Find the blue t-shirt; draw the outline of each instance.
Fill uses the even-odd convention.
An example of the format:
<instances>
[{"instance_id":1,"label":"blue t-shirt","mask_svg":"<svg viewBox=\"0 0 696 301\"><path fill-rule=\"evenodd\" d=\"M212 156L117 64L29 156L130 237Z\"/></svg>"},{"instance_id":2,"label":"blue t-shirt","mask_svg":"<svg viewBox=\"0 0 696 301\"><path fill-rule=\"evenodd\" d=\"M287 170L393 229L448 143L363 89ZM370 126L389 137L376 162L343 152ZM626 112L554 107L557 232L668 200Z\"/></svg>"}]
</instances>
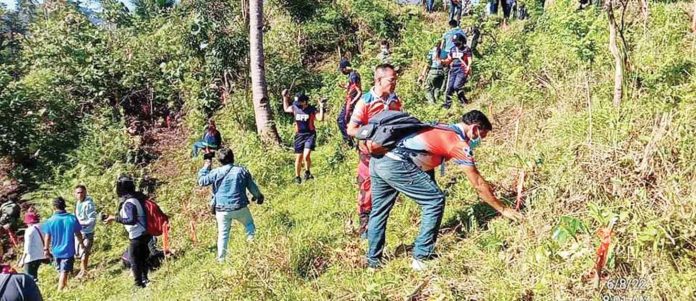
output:
<instances>
[{"instance_id":1,"label":"blue t-shirt","mask_svg":"<svg viewBox=\"0 0 696 301\"><path fill-rule=\"evenodd\" d=\"M457 27L451 29L443 35L443 39L445 42L445 47L443 48L445 51L449 51L454 45L452 39L456 34L460 34L464 36L466 39L466 33L461 28Z\"/></svg>"},{"instance_id":2,"label":"blue t-shirt","mask_svg":"<svg viewBox=\"0 0 696 301\"><path fill-rule=\"evenodd\" d=\"M51 252L55 258L72 258L75 254L75 240L74 235L82 230L82 228L75 215L64 212L57 212L42 224L41 229L44 233L51 236Z\"/></svg>"},{"instance_id":3,"label":"blue t-shirt","mask_svg":"<svg viewBox=\"0 0 696 301\"><path fill-rule=\"evenodd\" d=\"M441 63L436 60L436 55L437 47L433 47L429 52L427 57L428 63L431 69L441 69L442 67ZM446 51L441 49L440 52L440 59L444 61L447 57L447 53Z\"/></svg>"},{"instance_id":4,"label":"blue t-shirt","mask_svg":"<svg viewBox=\"0 0 696 301\"><path fill-rule=\"evenodd\" d=\"M296 133L308 133L315 132L315 128L314 123L316 116L316 109L314 106L310 105L303 109L297 104L293 104L292 107L296 128Z\"/></svg>"}]
</instances>

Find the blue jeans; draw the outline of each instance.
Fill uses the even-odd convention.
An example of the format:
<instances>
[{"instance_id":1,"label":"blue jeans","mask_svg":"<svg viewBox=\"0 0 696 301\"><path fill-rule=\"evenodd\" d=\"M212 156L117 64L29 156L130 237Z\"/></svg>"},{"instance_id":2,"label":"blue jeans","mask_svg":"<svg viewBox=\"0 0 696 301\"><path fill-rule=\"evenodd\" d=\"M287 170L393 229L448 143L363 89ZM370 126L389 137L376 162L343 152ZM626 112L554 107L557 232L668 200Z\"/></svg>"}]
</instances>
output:
<instances>
[{"instance_id":1,"label":"blue jeans","mask_svg":"<svg viewBox=\"0 0 696 301\"><path fill-rule=\"evenodd\" d=\"M449 15L449 19L452 20L454 20L453 19L458 21L461 20L462 10L462 3L456 4L450 1Z\"/></svg>"},{"instance_id":2,"label":"blue jeans","mask_svg":"<svg viewBox=\"0 0 696 301\"><path fill-rule=\"evenodd\" d=\"M417 259L427 259L432 255L445 208L445 196L430 175L422 170L410 161L405 159L397 160L387 156L379 158L371 158L370 169L372 196L372 209L368 225L368 252L367 257L368 265L372 267L378 267L382 258L385 242L385 236L387 220L399 193L403 193L421 206L421 217L420 232L414 243L413 256Z\"/></svg>"},{"instance_id":3,"label":"blue jeans","mask_svg":"<svg viewBox=\"0 0 696 301\"><path fill-rule=\"evenodd\" d=\"M434 10L435 0L426 0L426 8L427 12L432 13Z\"/></svg>"},{"instance_id":4,"label":"blue jeans","mask_svg":"<svg viewBox=\"0 0 696 301\"><path fill-rule=\"evenodd\" d=\"M255 231L255 227L254 222L248 207L245 207L234 211L216 211L216 218L218 230L217 255L218 261L223 261L227 252L228 243L232 221L236 220L241 223L245 227L247 238L253 238Z\"/></svg>"}]
</instances>

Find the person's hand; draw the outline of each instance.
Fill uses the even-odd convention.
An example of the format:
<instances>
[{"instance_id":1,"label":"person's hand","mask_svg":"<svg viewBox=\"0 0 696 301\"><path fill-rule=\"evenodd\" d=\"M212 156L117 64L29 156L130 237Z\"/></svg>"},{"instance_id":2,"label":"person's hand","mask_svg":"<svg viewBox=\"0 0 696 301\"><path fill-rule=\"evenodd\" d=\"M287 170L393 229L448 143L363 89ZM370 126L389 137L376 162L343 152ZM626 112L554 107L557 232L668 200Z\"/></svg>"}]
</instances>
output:
<instances>
[{"instance_id":1,"label":"person's hand","mask_svg":"<svg viewBox=\"0 0 696 301\"><path fill-rule=\"evenodd\" d=\"M212 164L212 160L210 159L205 159L204 162L204 168L210 168Z\"/></svg>"},{"instance_id":2,"label":"person's hand","mask_svg":"<svg viewBox=\"0 0 696 301\"><path fill-rule=\"evenodd\" d=\"M282 97L289 97L289 90L287 89L283 89L281 93Z\"/></svg>"},{"instance_id":3,"label":"person's hand","mask_svg":"<svg viewBox=\"0 0 696 301\"><path fill-rule=\"evenodd\" d=\"M48 258L49 257L51 257L50 251L48 249L44 249L44 256Z\"/></svg>"},{"instance_id":4,"label":"person's hand","mask_svg":"<svg viewBox=\"0 0 696 301\"><path fill-rule=\"evenodd\" d=\"M417 80L420 85L422 83L424 79L423 75L421 75L417 78L419 79Z\"/></svg>"},{"instance_id":5,"label":"person's hand","mask_svg":"<svg viewBox=\"0 0 696 301\"><path fill-rule=\"evenodd\" d=\"M111 215L105 218L107 219L104 219L104 222L108 224L114 221L115 221L116 217L115 219L115 216Z\"/></svg>"},{"instance_id":6,"label":"person's hand","mask_svg":"<svg viewBox=\"0 0 696 301\"><path fill-rule=\"evenodd\" d=\"M520 213L512 208L508 207L506 207L501 211L501 215L513 221L522 221L524 220L524 216Z\"/></svg>"}]
</instances>

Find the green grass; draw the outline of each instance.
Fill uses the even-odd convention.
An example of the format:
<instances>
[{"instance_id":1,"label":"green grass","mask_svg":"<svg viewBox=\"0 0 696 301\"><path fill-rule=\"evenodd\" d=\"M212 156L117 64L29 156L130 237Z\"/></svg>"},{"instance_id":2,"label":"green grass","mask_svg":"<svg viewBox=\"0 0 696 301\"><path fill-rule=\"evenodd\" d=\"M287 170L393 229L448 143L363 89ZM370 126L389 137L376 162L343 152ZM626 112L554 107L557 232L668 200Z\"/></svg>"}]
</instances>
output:
<instances>
[{"instance_id":1,"label":"green grass","mask_svg":"<svg viewBox=\"0 0 696 301\"><path fill-rule=\"evenodd\" d=\"M339 145L333 110L318 128L320 144L313 156L315 180L299 185L292 184L293 155L289 149L263 146L239 118L239 108L250 105L237 95L233 103L215 114L223 135L241 163L249 168L267 197L265 205L250 205L259 232L253 244L246 243L241 227L235 224L227 262L219 264L214 260L216 233L214 218L207 211L208 190L195 186L195 175L202 162L188 159L189 143L142 170L116 164L104 170L97 167L74 167L36 196L44 205L54 193L70 194L70 187L78 182L86 183L101 208L113 211L117 203L111 183L117 173L124 171L153 175L163 182L156 195L165 211L173 214L172 246L181 254L152 274L153 286L133 292L129 275L114 262L125 248L126 238L121 226L98 226L92 279L71 282L69 292L55 293L56 272L42 266L40 287L50 300L368 300L403 299L425 282L417 297L424 300L516 300L531 296L537 300L600 300L603 294L673 300L692 299L696 277L693 220L696 207L695 106L696 76L692 75L695 55L693 34L686 34L687 21L676 4L655 4L652 8L652 32L631 31L630 36L636 47L632 59L638 64L633 74L646 84L631 89L620 109L611 107L612 72L603 16L588 12L579 16L562 10L551 12L536 24L536 31L525 30L531 21L515 22L507 33L488 26L480 50L485 57L476 59L474 82L481 84L471 93L474 103L448 112L427 105L419 87L415 83L425 51L445 27L442 14L432 26L417 14L404 27L394 55L404 65L398 89L408 111L424 119L454 122L461 113L474 108L482 109L493 120L495 129L476 154L480 170L506 202L514 202L517 173L526 171L525 223L512 223L498 216L479 199L460 171L449 163L446 175L437 180L449 193L437 250L441 255L430 271L421 274L410 270L410 253L402 251L418 235L419 207L404 196L394 208L389 221L386 252L387 265L374 273L361 267L367 244L352 233L357 226L355 177L356 153ZM593 231L605 226L613 215L619 218L607 269L608 279L647 279L646 289L621 292L594 289L584 278L592 269L599 240ZM570 216L589 228L563 243L552 238L562 216ZM655 120L666 113L670 118L664 135L654 136ZM279 129L286 144L293 138L288 118L279 118ZM333 67L321 72L327 87L335 85ZM186 121L189 128L197 129L201 117L191 113ZM369 65L360 65L365 87L371 82ZM587 31L577 33L568 24L586 23ZM332 90L332 110L341 102L340 94ZM197 241L191 241L190 223L195 224ZM405 8L393 12L403 16L415 9ZM575 38L597 46L587 48ZM363 61L368 61L373 53L364 53ZM583 61L592 55L594 64ZM191 133L188 143L199 135Z\"/></svg>"}]
</instances>

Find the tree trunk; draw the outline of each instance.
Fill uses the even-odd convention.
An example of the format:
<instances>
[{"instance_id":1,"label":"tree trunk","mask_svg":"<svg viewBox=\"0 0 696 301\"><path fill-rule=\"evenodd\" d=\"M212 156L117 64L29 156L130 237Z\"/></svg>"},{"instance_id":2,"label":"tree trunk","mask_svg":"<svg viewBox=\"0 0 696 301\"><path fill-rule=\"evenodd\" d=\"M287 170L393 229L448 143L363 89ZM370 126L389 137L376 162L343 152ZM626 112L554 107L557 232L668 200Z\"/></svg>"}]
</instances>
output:
<instances>
[{"instance_id":1,"label":"tree trunk","mask_svg":"<svg viewBox=\"0 0 696 301\"><path fill-rule=\"evenodd\" d=\"M649 5L648 0L641 0L641 12L644 19L644 25L647 29L647 25L649 21Z\"/></svg>"},{"instance_id":2,"label":"tree trunk","mask_svg":"<svg viewBox=\"0 0 696 301\"><path fill-rule=\"evenodd\" d=\"M609 29L610 36L609 37L609 49L614 57L615 65L614 87L613 104L615 107L619 107L621 103L623 94L623 82L624 70L622 54L618 48L617 41L617 26L614 14L614 10L612 0L607 0L605 6L608 15Z\"/></svg>"},{"instance_id":3,"label":"tree trunk","mask_svg":"<svg viewBox=\"0 0 696 301\"><path fill-rule=\"evenodd\" d=\"M274 123L270 104L268 96L267 85L265 77L265 68L263 42L263 0L249 0L249 7L250 33L250 72L252 84L252 97L254 108L257 131L263 141L270 143L280 144L280 138Z\"/></svg>"}]
</instances>

